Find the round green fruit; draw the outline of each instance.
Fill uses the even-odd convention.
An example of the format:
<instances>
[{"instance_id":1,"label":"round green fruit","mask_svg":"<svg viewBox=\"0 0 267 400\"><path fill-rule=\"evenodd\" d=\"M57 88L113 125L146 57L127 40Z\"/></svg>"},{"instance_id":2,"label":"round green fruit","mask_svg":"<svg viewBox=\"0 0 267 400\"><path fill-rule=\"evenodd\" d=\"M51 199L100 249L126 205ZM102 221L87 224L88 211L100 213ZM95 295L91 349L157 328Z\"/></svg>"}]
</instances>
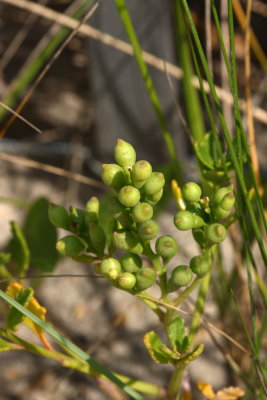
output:
<instances>
[{"instance_id":1,"label":"round green fruit","mask_svg":"<svg viewBox=\"0 0 267 400\"><path fill-rule=\"evenodd\" d=\"M162 198L163 192L163 187L160 191L154 194L150 195L145 194L144 198L142 198L143 200L152 206L156 205L160 200Z\"/></svg>"},{"instance_id":2,"label":"round green fruit","mask_svg":"<svg viewBox=\"0 0 267 400\"><path fill-rule=\"evenodd\" d=\"M115 189L120 189L125 183L125 175L123 170L119 165L115 164L104 164L102 165L102 169L101 176L102 180L106 185Z\"/></svg>"},{"instance_id":3,"label":"round green fruit","mask_svg":"<svg viewBox=\"0 0 267 400\"><path fill-rule=\"evenodd\" d=\"M93 196L89 200L86 204L86 214L85 219L87 223L90 222L96 222L98 221L99 207L100 205L99 200L98 198Z\"/></svg>"},{"instance_id":4,"label":"round green fruit","mask_svg":"<svg viewBox=\"0 0 267 400\"><path fill-rule=\"evenodd\" d=\"M148 267L145 267L141 269L136 273L136 283L135 288L139 291L145 290L152 286L155 282L156 280L156 276L155 271Z\"/></svg>"},{"instance_id":5,"label":"round green fruit","mask_svg":"<svg viewBox=\"0 0 267 400\"><path fill-rule=\"evenodd\" d=\"M225 239L226 235L226 230L224 226L218 223L214 223L212 224L207 226L205 230L206 239L211 243L212 243L216 244L221 242Z\"/></svg>"},{"instance_id":6,"label":"round green fruit","mask_svg":"<svg viewBox=\"0 0 267 400\"><path fill-rule=\"evenodd\" d=\"M151 164L147 161L143 160L140 160L133 165L131 173L131 176L135 186L138 188L140 188L145 182L148 179L152 172L152 168Z\"/></svg>"},{"instance_id":7,"label":"round green fruit","mask_svg":"<svg viewBox=\"0 0 267 400\"><path fill-rule=\"evenodd\" d=\"M119 275L118 279L118 283L121 288L125 290L129 290L135 287L136 283L136 276L129 272L123 272L123 273Z\"/></svg>"},{"instance_id":8,"label":"round green fruit","mask_svg":"<svg viewBox=\"0 0 267 400\"><path fill-rule=\"evenodd\" d=\"M193 272L200 278L206 275L210 268L210 263L208 259L204 256L200 255L193 257L190 262L190 267Z\"/></svg>"},{"instance_id":9,"label":"round green fruit","mask_svg":"<svg viewBox=\"0 0 267 400\"><path fill-rule=\"evenodd\" d=\"M105 259L101 262L100 269L102 275L108 278L114 279L118 279L117 278L121 272L121 265L119 261L116 259L111 257Z\"/></svg>"},{"instance_id":10,"label":"round green fruit","mask_svg":"<svg viewBox=\"0 0 267 400\"><path fill-rule=\"evenodd\" d=\"M178 229L183 231L188 230L194 228L195 221L194 216L195 215L190 212L185 210L186 211L180 211L175 214L174 219L174 224L176 227Z\"/></svg>"},{"instance_id":11,"label":"round green fruit","mask_svg":"<svg viewBox=\"0 0 267 400\"><path fill-rule=\"evenodd\" d=\"M132 186L125 186L121 188L118 194L118 198L120 203L123 205L127 207L134 207L140 200L140 191Z\"/></svg>"},{"instance_id":12,"label":"round green fruit","mask_svg":"<svg viewBox=\"0 0 267 400\"><path fill-rule=\"evenodd\" d=\"M140 224L138 228L138 232L140 236L143 240L151 240L155 238L158 234L159 230L159 227L157 223L153 220L149 220Z\"/></svg>"},{"instance_id":13,"label":"round green fruit","mask_svg":"<svg viewBox=\"0 0 267 400\"><path fill-rule=\"evenodd\" d=\"M232 209L234 205L235 201L235 196L233 192L231 191L224 195L224 196L220 202L219 205L219 207L225 210L230 212Z\"/></svg>"},{"instance_id":14,"label":"round green fruit","mask_svg":"<svg viewBox=\"0 0 267 400\"><path fill-rule=\"evenodd\" d=\"M122 167L126 167L127 168L132 167L136 160L136 154L135 150L132 145L128 143L121 139L118 139L117 143L114 150L115 159L118 164Z\"/></svg>"},{"instance_id":15,"label":"round green fruit","mask_svg":"<svg viewBox=\"0 0 267 400\"><path fill-rule=\"evenodd\" d=\"M153 210L152 206L145 202L141 202L134 207L132 211L132 216L133 220L137 223L140 223L145 222L149 220L153 217Z\"/></svg>"},{"instance_id":16,"label":"round green fruit","mask_svg":"<svg viewBox=\"0 0 267 400\"><path fill-rule=\"evenodd\" d=\"M85 247L83 243L75 236L74 236L69 235L64 237L56 243L56 248L62 256L73 257L85 250Z\"/></svg>"},{"instance_id":17,"label":"round green fruit","mask_svg":"<svg viewBox=\"0 0 267 400\"><path fill-rule=\"evenodd\" d=\"M126 252L122 257L120 261L123 271L133 273L137 272L142 266L142 261L140 257L136 254L131 252Z\"/></svg>"},{"instance_id":18,"label":"round green fruit","mask_svg":"<svg viewBox=\"0 0 267 400\"><path fill-rule=\"evenodd\" d=\"M213 199L212 203L215 205L219 205L224 196L228 193L232 191L231 190L229 187L222 187L216 191L213 197Z\"/></svg>"},{"instance_id":19,"label":"round green fruit","mask_svg":"<svg viewBox=\"0 0 267 400\"><path fill-rule=\"evenodd\" d=\"M167 284L167 288L168 292L171 292L176 290L180 288L180 287L187 286L191 281L193 276L192 271L188 266L184 265L179 265L181 266L178 266L172 271L171 276Z\"/></svg>"},{"instance_id":20,"label":"round green fruit","mask_svg":"<svg viewBox=\"0 0 267 400\"><path fill-rule=\"evenodd\" d=\"M163 257L164 258L169 259L173 257L177 252L178 250L178 246L176 241L172 236L168 235L164 236L163 236L157 239L155 247L156 251L156 253Z\"/></svg>"},{"instance_id":21,"label":"round green fruit","mask_svg":"<svg viewBox=\"0 0 267 400\"><path fill-rule=\"evenodd\" d=\"M183 197L186 201L193 202L197 202L200 198L202 192L200 186L194 182L189 182L182 186L182 193Z\"/></svg>"},{"instance_id":22,"label":"round green fruit","mask_svg":"<svg viewBox=\"0 0 267 400\"><path fill-rule=\"evenodd\" d=\"M143 187L144 190L147 195L153 195L159 192L163 187L165 183L165 179L163 174L160 172L152 172L152 173L146 181Z\"/></svg>"}]
</instances>

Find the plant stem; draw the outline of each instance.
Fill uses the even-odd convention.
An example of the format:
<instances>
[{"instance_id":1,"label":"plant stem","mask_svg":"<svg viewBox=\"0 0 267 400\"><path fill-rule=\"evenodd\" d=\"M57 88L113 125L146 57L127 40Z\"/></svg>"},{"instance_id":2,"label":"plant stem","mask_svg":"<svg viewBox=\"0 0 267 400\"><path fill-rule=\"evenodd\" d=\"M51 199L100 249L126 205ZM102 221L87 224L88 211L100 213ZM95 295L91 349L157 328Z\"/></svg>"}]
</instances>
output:
<instances>
[{"instance_id":1,"label":"plant stem","mask_svg":"<svg viewBox=\"0 0 267 400\"><path fill-rule=\"evenodd\" d=\"M186 297L190 295L192 291L196 288L200 281L200 278L196 277L194 281L177 297L178 298L174 300L173 305L177 307L181 304Z\"/></svg>"},{"instance_id":2,"label":"plant stem","mask_svg":"<svg viewBox=\"0 0 267 400\"><path fill-rule=\"evenodd\" d=\"M200 317L202 316L204 309L207 292L208 291L211 274L209 270L208 274L201 280L200 288L195 306L194 316L191 322L190 330L189 332L189 336L192 342L191 343L193 344L196 335L201 321Z\"/></svg>"}]
</instances>

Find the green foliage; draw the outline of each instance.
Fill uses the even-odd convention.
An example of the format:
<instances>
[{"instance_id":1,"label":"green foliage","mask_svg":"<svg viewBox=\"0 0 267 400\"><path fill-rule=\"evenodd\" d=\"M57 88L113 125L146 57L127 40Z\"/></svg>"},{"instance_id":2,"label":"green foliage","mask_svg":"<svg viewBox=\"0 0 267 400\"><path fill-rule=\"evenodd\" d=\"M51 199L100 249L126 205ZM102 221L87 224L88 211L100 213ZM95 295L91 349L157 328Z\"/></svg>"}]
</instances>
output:
<instances>
[{"instance_id":1,"label":"green foliage","mask_svg":"<svg viewBox=\"0 0 267 400\"><path fill-rule=\"evenodd\" d=\"M11 254L11 258L16 262L18 270L19 275L23 274L27 271L29 267L30 257L30 253L28 245L24 235L18 224L15 222L11 222L12 238L9 244L9 250ZM3 259L3 261L7 261L9 259Z\"/></svg>"},{"instance_id":2,"label":"green foliage","mask_svg":"<svg viewBox=\"0 0 267 400\"><path fill-rule=\"evenodd\" d=\"M40 198L35 201L30 208L26 217L24 232L30 252L30 263L43 272L51 272L55 267L58 260L58 255L55 248L57 239L57 233L55 228L48 218L48 213L49 205L48 200L44 198Z\"/></svg>"},{"instance_id":3,"label":"green foliage","mask_svg":"<svg viewBox=\"0 0 267 400\"><path fill-rule=\"evenodd\" d=\"M24 315L18 310L14 307L11 307L11 308L7 316L6 325L6 329L9 330L16 331L18 327L19 324L23 321L24 317ZM32 298L34 293L33 289L29 288L24 288L15 296L15 300L20 304L25 307L27 307L29 303Z\"/></svg>"}]
</instances>

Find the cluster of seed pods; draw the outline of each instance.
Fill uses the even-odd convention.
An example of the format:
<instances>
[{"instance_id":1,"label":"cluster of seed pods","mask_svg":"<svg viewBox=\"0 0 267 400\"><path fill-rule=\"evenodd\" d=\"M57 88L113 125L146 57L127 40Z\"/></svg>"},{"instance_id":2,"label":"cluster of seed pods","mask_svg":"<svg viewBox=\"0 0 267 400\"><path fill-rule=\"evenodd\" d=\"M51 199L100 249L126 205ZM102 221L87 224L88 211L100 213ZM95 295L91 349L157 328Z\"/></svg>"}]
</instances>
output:
<instances>
[{"instance_id":1,"label":"cluster of seed pods","mask_svg":"<svg viewBox=\"0 0 267 400\"><path fill-rule=\"evenodd\" d=\"M57 249L62 255L72 257L77 261L89 261L87 253L95 254L100 262L96 264L95 270L107 279L115 286L133 293L139 292L147 289L155 283L157 274L152 266L142 266L143 256L150 257L146 253L147 245L152 239L156 239L154 256L160 257L165 267L178 250L177 241L170 235L158 237L159 227L153 216L154 212L153 208L161 199L165 182L164 175L160 172L154 172L150 163L145 160L136 161L136 152L131 144L119 139L115 147L114 152L116 163L112 164L103 164L101 176L104 183L115 191L105 204L105 209L112 221L112 246L108 245L108 239L103 224L103 215L101 225L101 209L99 200L94 196L86 203L86 210L81 210L71 206L68 213L62 206L51 205L49 211L49 218L55 226L68 230L73 233L62 238L57 244ZM189 284L193 278L194 273L201 279L208 272L211 266L211 261L208 250L225 239L226 229L219 221L228 217L233 209L235 198L231 187L223 187L216 191L212 199L202 196L200 185L190 181L182 187L182 195L185 207L174 215L174 225L181 231L192 229L193 236L202 250L202 254L193 257L188 265L180 265L173 269L167 282L167 291L171 292ZM119 259L114 257L113 253L116 248L124 253Z\"/></svg>"}]
</instances>

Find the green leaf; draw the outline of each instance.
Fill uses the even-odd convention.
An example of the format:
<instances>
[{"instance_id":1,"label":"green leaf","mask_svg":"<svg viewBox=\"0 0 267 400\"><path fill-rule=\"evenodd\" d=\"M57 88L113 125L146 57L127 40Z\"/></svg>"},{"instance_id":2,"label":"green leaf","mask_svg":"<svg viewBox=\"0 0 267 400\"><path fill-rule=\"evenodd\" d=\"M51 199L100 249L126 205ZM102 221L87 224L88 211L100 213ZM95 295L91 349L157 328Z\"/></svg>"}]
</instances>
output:
<instances>
[{"instance_id":1,"label":"green leaf","mask_svg":"<svg viewBox=\"0 0 267 400\"><path fill-rule=\"evenodd\" d=\"M0 252L0 264L4 264L4 265L8 263L10 261L11 255L10 253Z\"/></svg>"},{"instance_id":2,"label":"green leaf","mask_svg":"<svg viewBox=\"0 0 267 400\"><path fill-rule=\"evenodd\" d=\"M205 134L203 139L201 141L197 141L194 143L194 147L196 155L199 161L207 168L213 170L215 169L215 144L214 135L210 132L206 134Z\"/></svg>"},{"instance_id":3,"label":"green leaf","mask_svg":"<svg viewBox=\"0 0 267 400\"><path fill-rule=\"evenodd\" d=\"M111 197L114 197L114 194L110 194L106 196L103 199L100 204L99 215L98 225L104 232L106 238L108 249L110 249L112 245L112 239L116 224L114 219L108 209L108 202Z\"/></svg>"},{"instance_id":4,"label":"green leaf","mask_svg":"<svg viewBox=\"0 0 267 400\"><path fill-rule=\"evenodd\" d=\"M8 330L16 331L17 329L18 324L19 324L23 321L24 317L24 315L14 307L11 307L11 308L7 316L6 327L7 331ZM34 292L32 288L24 288L14 297L17 302L25 307L27 307L30 301L33 296Z\"/></svg>"},{"instance_id":5,"label":"green leaf","mask_svg":"<svg viewBox=\"0 0 267 400\"><path fill-rule=\"evenodd\" d=\"M31 264L32 264L43 272L50 272L54 269L58 259L58 254L56 250L57 234L56 228L53 226L48 217L48 212L49 204L46 198L38 198L33 204L30 209L26 218L25 226L24 230L30 251L31 257Z\"/></svg>"},{"instance_id":6,"label":"green leaf","mask_svg":"<svg viewBox=\"0 0 267 400\"><path fill-rule=\"evenodd\" d=\"M186 335L186 329L184 326L184 320L181 316L177 314L172 319L168 327L168 331L167 332L169 340L174 351L177 351L182 354L189 348L190 344L189 338Z\"/></svg>"},{"instance_id":7,"label":"green leaf","mask_svg":"<svg viewBox=\"0 0 267 400\"><path fill-rule=\"evenodd\" d=\"M11 258L16 262L18 270L19 275L23 275L28 269L29 267L30 253L27 242L21 229L17 223L11 220L10 225L11 223L12 236L13 236L9 244L9 250L11 254Z\"/></svg>"},{"instance_id":8,"label":"green leaf","mask_svg":"<svg viewBox=\"0 0 267 400\"><path fill-rule=\"evenodd\" d=\"M191 352L189 353L184 357L179 360L179 365L181 366L185 366L189 364L191 362L195 360L200 356L204 349L204 345L203 344L199 344L199 345L195 347L195 349Z\"/></svg>"},{"instance_id":9,"label":"green leaf","mask_svg":"<svg viewBox=\"0 0 267 400\"><path fill-rule=\"evenodd\" d=\"M161 342L160 338L158 336L154 331L149 331L151 332L146 333L144 337L144 342L147 349L152 359L157 363L166 364L172 362L172 359L176 357L170 349L167 353L166 348L167 348L165 344Z\"/></svg>"}]
</instances>

